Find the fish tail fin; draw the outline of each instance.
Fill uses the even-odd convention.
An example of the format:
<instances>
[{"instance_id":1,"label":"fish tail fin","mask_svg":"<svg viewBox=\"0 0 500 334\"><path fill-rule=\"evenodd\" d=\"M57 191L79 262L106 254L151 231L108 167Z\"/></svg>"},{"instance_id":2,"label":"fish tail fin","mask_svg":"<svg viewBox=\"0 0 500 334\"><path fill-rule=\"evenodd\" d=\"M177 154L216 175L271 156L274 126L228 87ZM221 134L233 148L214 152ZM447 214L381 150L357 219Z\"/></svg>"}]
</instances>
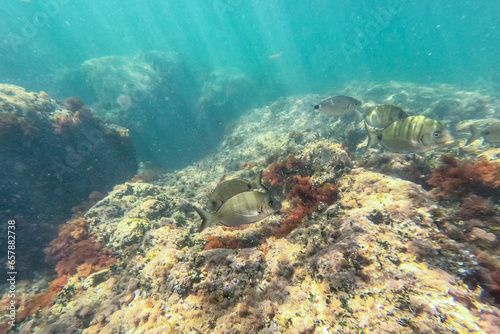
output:
<instances>
[{"instance_id":1,"label":"fish tail fin","mask_svg":"<svg viewBox=\"0 0 500 334\"><path fill-rule=\"evenodd\" d=\"M367 146L366 147L366 151L378 142L377 134L372 130L370 129L365 121L364 123L366 132L367 132L368 138Z\"/></svg>"},{"instance_id":2,"label":"fish tail fin","mask_svg":"<svg viewBox=\"0 0 500 334\"><path fill-rule=\"evenodd\" d=\"M357 124L363 121L364 117L362 113L357 109L355 109L356 124Z\"/></svg>"},{"instance_id":3,"label":"fish tail fin","mask_svg":"<svg viewBox=\"0 0 500 334\"><path fill-rule=\"evenodd\" d=\"M252 182L252 188L255 189L259 189L269 192L269 190L262 182L262 177L263 171L261 170L258 175Z\"/></svg>"},{"instance_id":4,"label":"fish tail fin","mask_svg":"<svg viewBox=\"0 0 500 334\"><path fill-rule=\"evenodd\" d=\"M199 227L198 232L201 232L206 228L211 225L212 221L212 216L214 215L205 210L197 207L195 206L193 206L194 209L202 219L202 222Z\"/></svg>"},{"instance_id":5,"label":"fish tail fin","mask_svg":"<svg viewBox=\"0 0 500 334\"><path fill-rule=\"evenodd\" d=\"M470 127L471 137L467 140L466 145L466 146L472 143L479 138L482 137L482 132L473 125L470 125Z\"/></svg>"}]
</instances>

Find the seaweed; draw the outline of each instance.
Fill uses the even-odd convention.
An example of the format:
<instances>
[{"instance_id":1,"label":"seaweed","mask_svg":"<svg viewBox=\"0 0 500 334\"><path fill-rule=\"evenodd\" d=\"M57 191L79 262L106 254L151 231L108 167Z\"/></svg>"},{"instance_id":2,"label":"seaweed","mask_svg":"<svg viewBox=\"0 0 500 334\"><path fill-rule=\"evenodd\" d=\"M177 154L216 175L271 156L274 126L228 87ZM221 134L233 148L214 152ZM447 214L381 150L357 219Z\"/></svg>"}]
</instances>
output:
<instances>
[{"instance_id":1,"label":"seaweed","mask_svg":"<svg viewBox=\"0 0 500 334\"><path fill-rule=\"evenodd\" d=\"M273 228L273 235L279 238L283 237L287 235L302 223L304 217L312 215L317 209L320 203L322 202L328 205L334 204L338 197L338 187L331 183L325 183L320 186L316 186L312 184L310 177L294 176L294 181L295 183L287 196L287 201L289 201L291 205L290 213L287 218L281 221L280 226Z\"/></svg>"},{"instance_id":2,"label":"seaweed","mask_svg":"<svg viewBox=\"0 0 500 334\"><path fill-rule=\"evenodd\" d=\"M274 188L279 191L283 193L288 193L291 189L294 183L293 177L297 175L304 177L309 175L309 170L307 167L306 161L298 158L291 154L286 158L278 163L273 163L268 167L269 171L263 173L263 180L268 183Z\"/></svg>"},{"instance_id":3,"label":"seaweed","mask_svg":"<svg viewBox=\"0 0 500 334\"><path fill-rule=\"evenodd\" d=\"M483 195L491 195L500 196L500 170L499 165L491 162L484 158L475 161L467 160L460 160L449 155L443 155L441 158L442 166L432 169L427 181L428 186L439 188L436 196L441 199L462 199L470 194Z\"/></svg>"},{"instance_id":4,"label":"seaweed","mask_svg":"<svg viewBox=\"0 0 500 334\"><path fill-rule=\"evenodd\" d=\"M84 103L79 97L74 96L66 99L64 103L66 109L67 109L73 112L76 112L80 110L84 107L85 104Z\"/></svg>"},{"instance_id":5,"label":"seaweed","mask_svg":"<svg viewBox=\"0 0 500 334\"><path fill-rule=\"evenodd\" d=\"M490 293L492 295L496 302L500 304L500 266L498 266L495 271L493 271L490 275L493 285L491 290Z\"/></svg>"},{"instance_id":6,"label":"seaweed","mask_svg":"<svg viewBox=\"0 0 500 334\"><path fill-rule=\"evenodd\" d=\"M57 264L55 268L59 276L72 275L78 272L89 274L108 267L115 263L116 259L112 257L111 252L93 239L88 232L88 222L85 218L71 219L67 224L62 225L60 229L58 238L54 239L45 250L47 263ZM78 268L84 264L86 265L78 271Z\"/></svg>"},{"instance_id":7,"label":"seaweed","mask_svg":"<svg viewBox=\"0 0 500 334\"><path fill-rule=\"evenodd\" d=\"M216 249L220 248L233 249L237 249L242 248L242 244L240 240L239 240L233 235L225 237L220 237L211 235L207 237L207 242L205 246L205 250Z\"/></svg>"},{"instance_id":8,"label":"seaweed","mask_svg":"<svg viewBox=\"0 0 500 334\"><path fill-rule=\"evenodd\" d=\"M485 198L472 194L463 199L462 204L460 208L459 214L462 219L483 218L491 216L495 214L495 208L493 202L489 199Z\"/></svg>"}]
</instances>

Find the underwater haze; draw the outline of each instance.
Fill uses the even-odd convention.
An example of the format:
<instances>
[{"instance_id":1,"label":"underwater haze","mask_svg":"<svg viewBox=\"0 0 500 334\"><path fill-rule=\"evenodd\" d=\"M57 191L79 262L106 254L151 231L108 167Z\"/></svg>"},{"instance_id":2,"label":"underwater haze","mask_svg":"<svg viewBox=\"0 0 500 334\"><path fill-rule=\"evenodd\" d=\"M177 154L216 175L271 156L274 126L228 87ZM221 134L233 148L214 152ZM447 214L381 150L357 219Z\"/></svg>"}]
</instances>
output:
<instances>
[{"instance_id":1,"label":"underwater haze","mask_svg":"<svg viewBox=\"0 0 500 334\"><path fill-rule=\"evenodd\" d=\"M406 0L368 1L338 1L316 0L304 2L290 1L251 1L233 0L187 1L108 1L92 2L80 0L19 1L6 1L0 14L0 79L35 91L44 90L51 94L58 91L53 78L63 71L78 66L88 59L113 55L132 55L152 50L177 52L182 60L193 71L221 67L235 67L250 73L263 75L280 94L312 92L323 93L348 81L407 81L423 83L458 83L470 86L481 77L487 78L493 73L497 74L500 67L500 30L498 23L500 8L495 0L469 1L410 1Z\"/></svg>"},{"instance_id":2,"label":"underwater haze","mask_svg":"<svg viewBox=\"0 0 500 334\"><path fill-rule=\"evenodd\" d=\"M77 96L96 109L100 116L129 129L140 160L149 161L164 168L179 168L195 161L220 143L224 128L234 119L252 107L260 107L281 96L310 93L327 94L349 82L374 82L397 81L427 84L450 83L473 89L488 89L491 94L498 94L500 75L500 32L498 27L499 7L495 0L449 2L392 0L375 2L363 1L252 1L230 0L194 1L106 1L98 2L59 0L8 1L0 14L0 80L34 91L45 91L52 97L60 99ZM139 73L132 68L151 66L157 79L155 89L151 86L137 88L151 73ZM130 59L151 51L169 53L170 60L138 61ZM139 108L147 117L123 116L120 107L137 116ZM93 62L90 68L84 64L95 59L104 60L106 64ZM165 63L163 74L157 73L158 63ZM115 63L133 61L122 69ZM125 95L124 104L116 105L120 95ZM114 83L98 82L104 76ZM149 98L153 95L163 97L157 101ZM120 85L135 92L120 90ZM117 69L112 76L107 69Z\"/></svg>"},{"instance_id":3,"label":"underwater haze","mask_svg":"<svg viewBox=\"0 0 500 334\"><path fill-rule=\"evenodd\" d=\"M0 20L0 260L2 272L0 283L0 333L485 333L500 334L500 1L384 0L375 1L291 0L3 0Z\"/></svg>"}]
</instances>

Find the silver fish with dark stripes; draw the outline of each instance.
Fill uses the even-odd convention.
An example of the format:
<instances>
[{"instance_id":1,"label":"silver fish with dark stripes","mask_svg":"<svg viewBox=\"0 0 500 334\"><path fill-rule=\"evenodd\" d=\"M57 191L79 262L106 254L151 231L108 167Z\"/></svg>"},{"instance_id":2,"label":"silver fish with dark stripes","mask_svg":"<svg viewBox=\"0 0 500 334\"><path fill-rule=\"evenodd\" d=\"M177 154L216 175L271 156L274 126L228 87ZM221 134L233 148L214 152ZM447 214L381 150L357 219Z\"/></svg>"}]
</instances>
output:
<instances>
[{"instance_id":1,"label":"silver fish with dark stripes","mask_svg":"<svg viewBox=\"0 0 500 334\"><path fill-rule=\"evenodd\" d=\"M390 151L400 153L421 153L449 145L455 141L443 124L436 120L422 116L410 116L394 122L381 131L377 132L369 128L365 121L365 126L368 136L367 150L375 144L379 143L385 148Z\"/></svg>"},{"instance_id":2,"label":"silver fish with dark stripes","mask_svg":"<svg viewBox=\"0 0 500 334\"><path fill-rule=\"evenodd\" d=\"M398 120L405 118L409 116L403 109L397 106L391 105L376 105L378 106L366 110L364 114L356 110L357 118L359 120L365 120L370 126L378 128L385 128L390 124Z\"/></svg>"}]
</instances>

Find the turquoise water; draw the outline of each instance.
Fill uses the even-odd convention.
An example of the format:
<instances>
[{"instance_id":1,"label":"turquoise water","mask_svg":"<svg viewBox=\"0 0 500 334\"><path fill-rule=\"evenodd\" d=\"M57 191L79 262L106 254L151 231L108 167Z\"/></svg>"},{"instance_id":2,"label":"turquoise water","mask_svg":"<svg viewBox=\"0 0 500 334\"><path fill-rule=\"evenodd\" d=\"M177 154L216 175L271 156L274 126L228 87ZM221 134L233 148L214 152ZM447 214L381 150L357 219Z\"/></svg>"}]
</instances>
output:
<instances>
[{"instance_id":1,"label":"turquoise water","mask_svg":"<svg viewBox=\"0 0 500 334\"><path fill-rule=\"evenodd\" d=\"M95 109L100 116L129 129L140 161L150 161L163 168L181 168L196 161L205 154L216 149L223 137L226 126L235 118L254 107L261 107L281 97L309 93L329 95L353 81L382 83L390 81L413 82L425 85L448 83L465 90L487 89L488 95L500 95L500 32L498 26L500 7L495 1L460 2L410 1L399 0L351 2L316 0L305 3L293 1L252 1L230 0L192 1L105 1L97 3L77 0L8 1L0 15L0 82L19 85L30 91L46 91L51 97L63 100L71 96L78 96ZM110 56L121 56L121 61L127 62L146 52L159 52L176 56L174 62L148 55L153 71L163 65L163 73L144 73L140 68L144 63L126 66L110 75L117 59L100 67L93 67L94 78L82 69L85 62ZM137 103L123 116L116 101L123 93ZM160 78L153 90L146 81L155 81L156 75ZM120 71L129 72L129 77L123 78Z\"/></svg>"},{"instance_id":2,"label":"turquoise water","mask_svg":"<svg viewBox=\"0 0 500 334\"><path fill-rule=\"evenodd\" d=\"M294 1L252 1L232 0L186 1L110 1L94 2L77 0L13 1L4 2L0 16L0 81L21 85L29 90L44 90L61 98L55 79L62 71L77 67L84 61L92 58L113 55L135 55L145 50L176 51L188 67L194 71L220 67L234 67L259 75L281 95L310 92L319 93L331 92L332 87L352 80L365 81L408 81L424 83L454 83L472 86L482 77L486 78L500 70L500 30L498 23L500 8L496 0L478 1L330 1L322 0L302 2Z\"/></svg>"},{"instance_id":3,"label":"turquoise water","mask_svg":"<svg viewBox=\"0 0 500 334\"><path fill-rule=\"evenodd\" d=\"M36 96L0 85L0 222L16 220L19 277L33 278L60 260L55 255L48 265L40 256L58 234L58 228L75 212L83 213L116 185L143 178L150 185L118 186L126 197L121 207L104 200L102 218L110 212L110 223L104 228L110 237L113 226L135 224L134 211L128 211L130 196L137 202L137 215L151 213L148 230L174 222L176 228L193 226L190 204L203 203L218 179L231 178L239 169L254 169L283 160L292 149L311 156L311 171L325 179L347 173L353 165L383 173L401 172L399 176L423 185L442 151L430 157L393 155L366 154L360 148L367 135L361 123L354 122L354 115L332 116L314 112L313 106L330 96L349 94L367 104L391 103L400 106L411 115L423 115L443 122L460 142L470 137L470 120L476 119L482 128L498 117L500 93L500 8L498 0L461 1L399 0L363 1L293 0L169 0L157 1L7 0L0 11L0 83L18 85L30 92L47 92ZM435 210L436 221L467 250L476 237L499 238L496 228L486 229L487 219L498 226L498 186L490 199L495 208L474 213L475 202L490 201L480 185L460 207L461 198L443 202L445 210ZM320 211L311 220L326 225L351 208ZM486 150L477 140L477 147L459 148L458 141L448 152L464 158ZM249 115L266 121L243 124L236 120L251 109L273 105ZM178 248L191 242L198 248L205 240L177 236ZM85 103L73 110L64 102L76 95ZM261 127L264 122L281 140L275 145L269 130ZM448 254L443 260L454 264L465 262ZM6 263L7 249L1 245L0 262ZM380 198L390 189L380 182ZM423 242L422 251L439 262L442 256L429 255ZM162 193L156 185L168 186L169 194ZM281 199L292 203L284 188ZM292 216L291 211L282 214L282 222ZM7 234L7 224L0 224L0 232ZM254 248L253 235L244 242ZM382 211L374 211L368 217L378 218ZM387 245L377 240L379 251ZM476 218L485 219L484 226L478 224ZM80 243L76 236L67 243ZM357 203L356 196L345 204ZM62 261L66 244L61 244ZM483 226L485 231L469 232ZM363 173L357 168L353 176Z\"/></svg>"}]
</instances>

